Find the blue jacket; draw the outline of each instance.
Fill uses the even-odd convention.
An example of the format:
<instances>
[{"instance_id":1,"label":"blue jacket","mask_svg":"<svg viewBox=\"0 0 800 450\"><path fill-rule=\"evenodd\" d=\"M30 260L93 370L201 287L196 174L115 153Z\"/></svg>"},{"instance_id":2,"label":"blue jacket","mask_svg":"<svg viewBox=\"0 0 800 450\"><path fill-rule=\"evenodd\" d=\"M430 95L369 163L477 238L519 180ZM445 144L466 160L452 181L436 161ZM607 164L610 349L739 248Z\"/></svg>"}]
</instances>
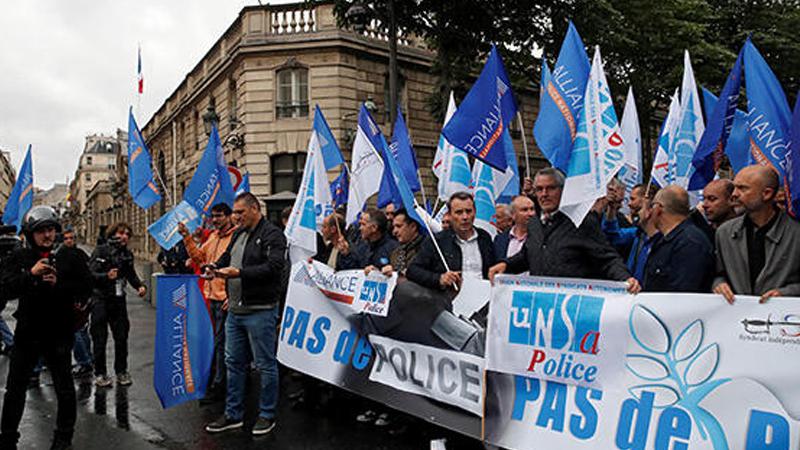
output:
<instances>
[{"instance_id":1,"label":"blue jacket","mask_svg":"<svg viewBox=\"0 0 800 450\"><path fill-rule=\"evenodd\" d=\"M687 219L666 235L657 240L653 245L647 260L643 290L653 292L710 292L715 270L715 261L714 250L705 233Z\"/></svg>"}]
</instances>

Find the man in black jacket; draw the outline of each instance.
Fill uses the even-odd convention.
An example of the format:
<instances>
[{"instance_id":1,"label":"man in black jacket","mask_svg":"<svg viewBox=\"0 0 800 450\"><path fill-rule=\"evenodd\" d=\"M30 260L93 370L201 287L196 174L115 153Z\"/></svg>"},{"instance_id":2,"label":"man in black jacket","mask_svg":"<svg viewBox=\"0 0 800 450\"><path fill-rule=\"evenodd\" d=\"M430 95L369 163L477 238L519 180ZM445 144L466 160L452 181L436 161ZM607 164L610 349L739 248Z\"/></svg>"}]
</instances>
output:
<instances>
[{"instance_id":1,"label":"man in black jacket","mask_svg":"<svg viewBox=\"0 0 800 450\"><path fill-rule=\"evenodd\" d=\"M487 279L489 268L496 263L492 238L486 231L474 227L475 207L473 195L465 192L459 192L452 195L447 204L451 219L451 228L440 232L435 235L436 240L447 264L446 268L430 237L424 241L420 251L406 273L409 280L426 287L434 289L455 291L461 284L464 276L475 276Z\"/></svg>"},{"instance_id":2,"label":"man in black jacket","mask_svg":"<svg viewBox=\"0 0 800 450\"><path fill-rule=\"evenodd\" d=\"M621 257L608 242L601 231L597 213L591 212L587 215L580 227L576 227L569 218L559 210L564 181L564 177L557 169L547 168L539 171L534 178L534 188L541 213L529 221L528 238L520 252L492 267L490 271L491 280L497 274L506 272L515 273L527 272L535 276L544 276L627 281L629 292L636 293L641 289L637 280L630 274Z\"/></svg>"},{"instance_id":3,"label":"man in black jacket","mask_svg":"<svg viewBox=\"0 0 800 450\"><path fill-rule=\"evenodd\" d=\"M56 425L52 449L70 448L76 416L76 399L71 369L71 354L75 321L75 304L85 302L91 294L91 276L85 261L70 252L53 256L53 246L60 227L55 210L46 206L37 206L28 211L23 220L23 231L26 237L26 245L12 253L2 267L0 279L5 295L19 298L19 306L15 314L17 321L15 343L8 374L0 428L0 449L15 449L20 436L18 428L23 414L28 381L39 359L43 358L51 374L58 402Z\"/></svg>"},{"instance_id":4,"label":"man in black jacket","mask_svg":"<svg viewBox=\"0 0 800 450\"><path fill-rule=\"evenodd\" d=\"M97 247L90 258L90 269L95 282L95 303L92 309L90 330L93 344L95 371L95 384L99 387L109 387L114 383L107 374L106 361L106 347L109 327L114 340L114 367L117 383L123 387L133 383L128 371L127 361L128 351L128 337L130 326L127 310L125 288L128 282L137 292L140 297L144 297L146 290L135 271L133 255L127 247L132 231L131 227L124 223L117 223L109 229L106 243Z\"/></svg>"},{"instance_id":5,"label":"man in black jacket","mask_svg":"<svg viewBox=\"0 0 800 450\"><path fill-rule=\"evenodd\" d=\"M380 269L390 263L390 254L398 245L397 241L387 234L388 222L386 215L380 210L373 208L369 208L361 214L359 221L359 228L361 239L354 245L345 240L339 240L337 247L340 254L336 269L340 270L353 269L363 269L370 265Z\"/></svg>"},{"instance_id":6,"label":"man in black jacket","mask_svg":"<svg viewBox=\"0 0 800 450\"><path fill-rule=\"evenodd\" d=\"M287 262L286 257L286 240L281 230L267 221L261 212L258 200L252 193L243 193L236 197L232 212L240 218L240 227L233 236L227 250L215 264L205 270L206 276L226 278L229 301L229 313L225 326L226 339L225 358L228 379L227 384L225 414L205 427L207 432L216 433L243 427L245 392L249 347L261 376L261 388L259 404L259 416L252 430L252 435L263 435L271 432L276 423L275 418L278 395L278 370L276 356L276 327L280 311L278 305L284 291Z\"/></svg>"}]
</instances>

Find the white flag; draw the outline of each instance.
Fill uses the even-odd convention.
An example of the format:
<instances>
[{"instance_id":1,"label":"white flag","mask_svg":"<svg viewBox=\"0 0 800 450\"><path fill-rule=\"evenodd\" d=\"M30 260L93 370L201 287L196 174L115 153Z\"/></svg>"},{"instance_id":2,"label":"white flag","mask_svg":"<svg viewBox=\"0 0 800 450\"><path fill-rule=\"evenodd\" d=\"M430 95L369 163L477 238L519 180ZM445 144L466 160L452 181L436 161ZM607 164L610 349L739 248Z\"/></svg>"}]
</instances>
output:
<instances>
[{"instance_id":1,"label":"white flag","mask_svg":"<svg viewBox=\"0 0 800 450\"><path fill-rule=\"evenodd\" d=\"M572 220L576 227L580 225L596 200L606 194L607 183L617 174L624 162L624 147L611 95L603 68L599 47L596 46L591 69L584 96L585 102L581 112L576 136L567 170L567 175L561 201L560 209Z\"/></svg>"},{"instance_id":2,"label":"white flag","mask_svg":"<svg viewBox=\"0 0 800 450\"><path fill-rule=\"evenodd\" d=\"M642 183L642 153L640 127L636 108L634 95L632 87L629 87L628 93L620 127L620 133L622 137L625 157L625 162L619 173L618 177L625 187L625 201L623 207L623 211L626 215L629 211L628 204L633 186Z\"/></svg>"},{"instance_id":3,"label":"white flag","mask_svg":"<svg viewBox=\"0 0 800 450\"><path fill-rule=\"evenodd\" d=\"M434 173L438 178L437 190L439 199L446 202L453 193L464 191L470 191L472 183L471 172L468 154L462 150L455 147L448 142L443 135L441 135L434 160L433 169ZM444 124L446 125L457 109L452 92L451 93Z\"/></svg>"},{"instance_id":4,"label":"white flag","mask_svg":"<svg viewBox=\"0 0 800 450\"><path fill-rule=\"evenodd\" d=\"M305 259L316 254L317 231L321 228L323 220L333 212L331 195L318 136L317 132L312 129L308 144L307 155L302 182L286 227L284 232L290 247L290 259L294 262Z\"/></svg>"},{"instance_id":5,"label":"white flag","mask_svg":"<svg viewBox=\"0 0 800 450\"><path fill-rule=\"evenodd\" d=\"M358 119L358 127L352 153L352 158L346 217L346 224L354 223L369 197L378 192L383 174L384 164L381 158L378 145L382 137L380 129L362 104Z\"/></svg>"},{"instance_id":6,"label":"white flag","mask_svg":"<svg viewBox=\"0 0 800 450\"><path fill-rule=\"evenodd\" d=\"M684 58L684 71L681 90L681 108L676 135L670 155L672 157L670 166L673 183L687 189L689 181L694 171L694 167L691 162L698 144L705 129L698 91L688 50ZM693 198L693 204L697 202L699 191Z\"/></svg>"},{"instance_id":7,"label":"white flag","mask_svg":"<svg viewBox=\"0 0 800 450\"><path fill-rule=\"evenodd\" d=\"M674 140L676 135L680 112L680 102L677 88L671 100L667 115L663 122L661 132L659 136L658 145L651 169L651 177L650 182L655 184L662 188L673 182L670 171L670 154L672 150Z\"/></svg>"}]
</instances>

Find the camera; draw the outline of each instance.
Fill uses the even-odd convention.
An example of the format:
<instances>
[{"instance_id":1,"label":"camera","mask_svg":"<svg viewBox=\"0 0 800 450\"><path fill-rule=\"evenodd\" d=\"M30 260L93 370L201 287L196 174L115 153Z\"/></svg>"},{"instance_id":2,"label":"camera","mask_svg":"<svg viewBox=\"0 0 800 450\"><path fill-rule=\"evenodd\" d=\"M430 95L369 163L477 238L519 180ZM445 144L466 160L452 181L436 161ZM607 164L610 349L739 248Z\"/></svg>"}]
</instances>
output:
<instances>
[{"instance_id":1,"label":"camera","mask_svg":"<svg viewBox=\"0 0 800 450\"><path fill-rule=\"evenodd\" d=\"M112 236L107 239L107 243L110 249L111 249L109 261L109 269L120 269L128 265L133 265L133 255L126 248L118 237Z\"/></svg>"}]
</instances>

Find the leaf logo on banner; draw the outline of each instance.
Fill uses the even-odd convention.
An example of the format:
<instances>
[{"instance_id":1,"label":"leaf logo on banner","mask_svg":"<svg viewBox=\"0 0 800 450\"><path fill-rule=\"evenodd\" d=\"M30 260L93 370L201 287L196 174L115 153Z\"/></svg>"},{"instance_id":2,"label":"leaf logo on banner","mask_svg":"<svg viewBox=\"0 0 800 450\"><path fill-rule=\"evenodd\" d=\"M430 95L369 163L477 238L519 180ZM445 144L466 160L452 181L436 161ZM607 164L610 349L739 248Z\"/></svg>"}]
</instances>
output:
<instances>
[{"instance_id":1,"label":"leaf logo on banner","mask_svg":"<svg viewBox=\"0 0 800 450\"><path fill-rule=\"evenodd\" d=\"M626 355L626 367L631 374L645 382L627 389L631 396L640 400L645 392L653 396L653 408L661 409L676 405L688 411L698 428L703 441L710 439L715 449L728 449L727 439L720 423L710 412L698 404L716 389L731 380L730 378L711 380L719 367L720 352L719 345L714 343L702 347L705 334L704 324L699 318L687 325L677 336L673 343L669 327L655 312L640 304L633 307L629 316L629 330L633 339L645 353L632 353Z\"/></svg>"}]
</instances>

